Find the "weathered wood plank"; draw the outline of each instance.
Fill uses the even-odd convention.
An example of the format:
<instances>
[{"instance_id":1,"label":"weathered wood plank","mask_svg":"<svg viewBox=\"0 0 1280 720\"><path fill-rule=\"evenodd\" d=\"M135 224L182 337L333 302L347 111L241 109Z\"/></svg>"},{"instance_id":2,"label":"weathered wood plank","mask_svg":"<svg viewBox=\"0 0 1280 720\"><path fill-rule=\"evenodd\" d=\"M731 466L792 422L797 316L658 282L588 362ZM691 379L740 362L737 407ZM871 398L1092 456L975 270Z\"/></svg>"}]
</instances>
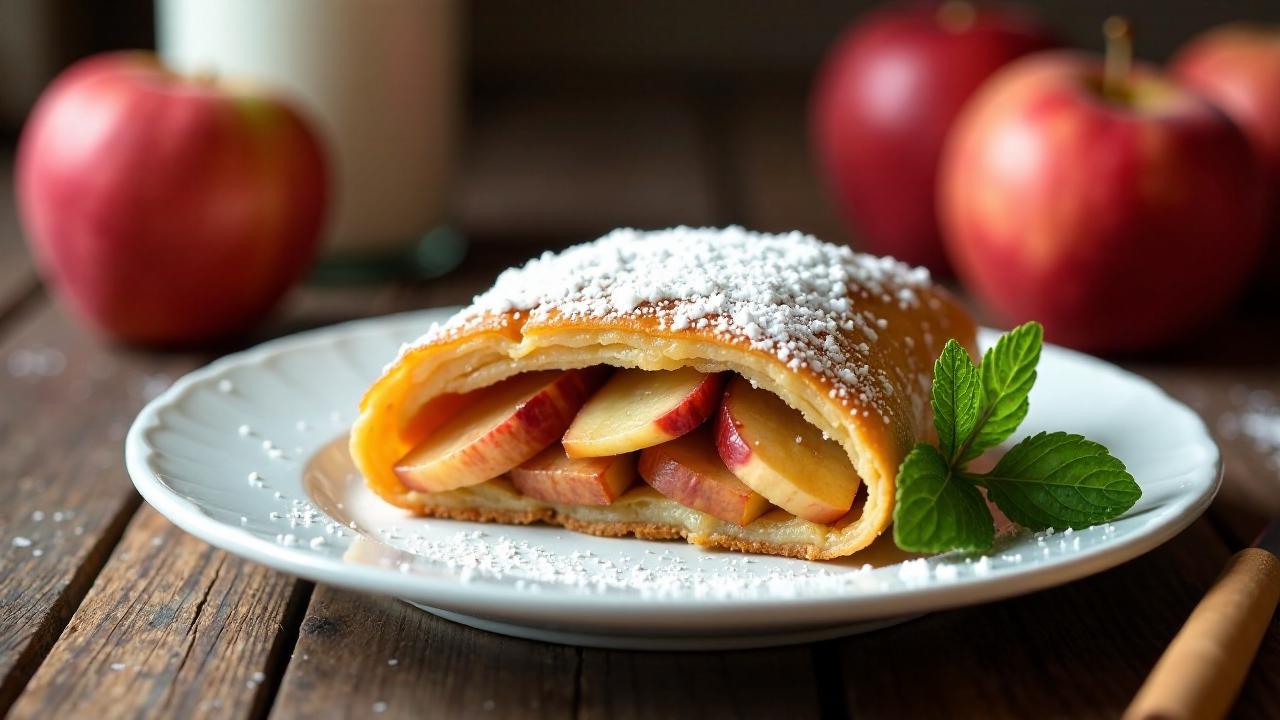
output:
<instances>
[{"instance_id":1,"label":"weathered wood plank","mask_svg":"<svg viewBox=\"0 0 1280 720\"><path fill-rule=\"evenodd\" d=\"M45 300L23 310L0 347L0 461L0 610L0 712L12 702L89 587L138 502L123 466L122 440L131 419L147 398L196 363L191 357L150 355L114 350L76 328L63 313Z\"/></svg>"},{"instance_id":2,"label":"weathered wood plank","mask_svg":"<svg viewBox=\"0 0 1280 720\"><path fill-rule=\"evenodd\" d=\"M760 717L815 718L821 716L813 656L808 646L750 651L703 653L640 653L583 649L579 706L580 719L699 717Z\"/></svg>"},{"instance_id":3,"label":"weathered wood plank","mask_svg":"<svg viewBox=\"0 0 1280 720\"><path fill-rule=\"evenodd\" d=\"M783 712L796 717L818 717L817 690L807 647L725 654L632 653L583 650L506 638L444 621L397 601L321 587L314 594L272 713L273 718L309 717L324 712L353 716L376 710L389 717L418 716L427 708L443 717L500 716L560 717L575 714L579 717L667 717L697 714L713 717L770 716Z\"/></svg>"},{"instance_id":4,"label":"weathered wood plank","mask_svg":"<svg viewBox=\"0 0 1280 720\"><path fill-rule=\"evenodd\" d=\"M576 649L514 639L483 632L442 620L397 600L371 597L321 586L315 590L271 716L277 720L326 716L407 718L414 717L568 717L573 714L579 658Z\"/></svg>"},{"instance_id":5,"label":"weathered wood plank","mask_svg":"<svg viewBox=\"0 0 1280 720\"><path fill-rule=\"evenodd\" d=\"M13 707L13 717L85 717L105 712L118 717L251 717L270 701L272 686L264 682L288 640L280 631L292 608L300 609L308 587L290 578L246 561L236 560L179 530L146 505L130 523L124 537L54 648Z\"/></svg>"},{"instance_id":6,"label":"weathered wood plank","mask_svg":"<svg viewBox=\"0 0 1280 720\"><path fill-rule=\"evenodd\" d=\"M0 451L0 539L7 551L0 555L0 711L12 703L52 647L54 667L72 662L63 656L78 646L53 647L73 613L103 613L102 606L78 607L96 578L107 587L127 590L137 578L130 564L115 562L104 576L97 577L139 502L123 466L123 437L131 421L145 401L206 358L200 355L150 353L111 346L78 328L56 307L44 301L15 320L15 330L0 343L0 355L8 372L0 372ZM275 325L290 323L305 326L318 308L332 308L327 290L305 290L294 297L289 314ZM361 293L340 292L347 316L390 308L391 290L365 290ZM154 579L175 588L184 582L188 568L167 565L175 574ZM185 628L171 623L167 629L176 647L185 637ZM150 525L134 526L125 544L152 540L130 536L149 531ZM97 603L109 603L105 595L96 594Z\"/></svg>"},{"instance_id":7,"label":"weathered wood plank","mask_svg":"<svg viewBox=\"0 0 1280 720\"><path fill-rule=\"evenodd\" d=\"M855 717L930 717L943 707L956 714L989 717L1116 717L1132 697L1161 652L1226 561L1228 550L1207 523L1201 520L1165 546L1126 565L1064 587L998 603L930 615L903 625L842 642L840 654L848 706ZM1240 704L1241 711L1274 716L1280 709L1272 680L1261 665L1254 672ZM1274 626L1267 656L1275 653Z\"/></svg>"}]
</instances>

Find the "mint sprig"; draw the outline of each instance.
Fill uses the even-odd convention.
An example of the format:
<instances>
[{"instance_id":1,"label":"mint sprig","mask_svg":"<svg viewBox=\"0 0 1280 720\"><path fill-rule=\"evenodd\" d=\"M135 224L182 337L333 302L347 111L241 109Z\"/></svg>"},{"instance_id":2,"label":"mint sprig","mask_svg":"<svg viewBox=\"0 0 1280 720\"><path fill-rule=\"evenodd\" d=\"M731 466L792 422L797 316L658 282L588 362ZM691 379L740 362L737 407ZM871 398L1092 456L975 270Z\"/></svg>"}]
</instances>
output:
<instances>
[{"instance_id":1,"label":"mint sprig","mask_svg":"<svg viewBox=\"0 0 1280 720\"><path fill-rule=\"evenodd\" d=\"M1033 322L1018 327L1002 336L984 356L981 365L981 378L982 396L979 412L980 420L978 431L962 457L964 461L973 459L1012 436L1027 414L1029 407L1029 393L1036 379L1036 369L1040 357L1043 337L1042 326Z\"/></svg>"},{"instance_id":2,"label":"mint sprig","mask_svg":"<svg viewBox=\"0 0 1280 720\"><path fill-rule=\"evenodd\" d=\"M979 373L965 349L953 340L948 340L934 367L934 387L931 399L935 427L939 440L938 449L946 465L952 465L962 449L966 439L972 437L978 420L980 383Z\"/></svg>"},{"instance_id":3,"label":"mint sprig","mask_svg":"<svg viewBox=\"0 0 1280 720\"><path fill-rule=\"evenodd\" d=\"M1036 530L1051 527L1082 527L1113 518L1130 508L1142 493L1121 461L1110 455L1106 448L1079 435L1060 432L1048 433L1042 432L1019 443L1002 457L992 471L972 478L987 489L988 495L1009 518L1020 525Z\"/></svg>"},{"instance_id":4,"label":"mint sprig","mask_svg":"<svg viewBox=\"0 0 1280 720\"><path fill-rule=\"evenodd\" d=\"M894 515L894 540L901 549L917 552L978 551L990 549L994 541L994 520L979 488L985 489L987 498L1013 521L1027 528L1084 527L1113 519L1133 506L1142 492L1123 464L1100 444L1065 432L1042 433L1023 439L1008 451L988 474L969 473L966 466L973 459L1012 436L1028 412L1030 391L1034 383L1044 335L1041 326L1033 321L1004 334L975 367L963 347L949 340L935 364L931 401L939 444L917 443L899 467Z\"/></svg>"},{"instance_id":5,"label":"mint sprig","mask_svg":"<svg viewBox=\"0 0 1280 720\"><path fill-rule=\"evenodd\" d=\"M898 501L895 507L895 542L904 549L939 548L962 550L985 550L994 542L994 527L991 514L981 494L973 483L957 475L937 449L926 443L918 443L905 459L899 471L899 477L908 476L912 479L910 493L902 493L902 484L898 485Z\"/></svg>"}]
</instances>

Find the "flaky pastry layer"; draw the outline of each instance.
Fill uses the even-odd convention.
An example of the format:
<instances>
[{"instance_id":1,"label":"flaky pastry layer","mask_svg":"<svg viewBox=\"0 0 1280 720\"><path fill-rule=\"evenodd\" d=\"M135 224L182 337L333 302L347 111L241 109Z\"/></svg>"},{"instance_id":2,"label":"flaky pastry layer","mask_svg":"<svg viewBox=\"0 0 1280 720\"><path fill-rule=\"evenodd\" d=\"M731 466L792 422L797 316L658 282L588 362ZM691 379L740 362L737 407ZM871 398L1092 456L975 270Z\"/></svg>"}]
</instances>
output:
<instances>
[{"instance_id":1,"label":"flaky pastry layer","mask_svg":"<svg viewBox=\"0 0 1280 720\"><path fill-rule=\"evenodd\" d=\"M806 521L779 509L774 509L744 527L724 522L667 498L645 485L638 484L609 506L566 505L542 502L519 494L506 478L499 478L477 486L425 496L423 503L413 509L425 516L471 521L513 524L547 523L598 536L619 537L628 535L644 539L666 540L681 539L703 546L808 559L825 559L821 549L832 527ZM858 517L857 506L847 517Z\"/></svg>"},{"instance_id":2,"label":"flaky pastry layer","mask_svg":"<svg viewBox=\"0 0 1280 720\"><path fill-rule=\"evenodd\" d=\"M804 367L790 367L774 354L751 348L750 342L695 328L672 330L651 317L529 319L520 312L488 314L443 338L404 353L364 397L351 439L352 456L373 490L389 502L422 515L508 522L546 521L595 534L669 538L683 537L702 545L815 559L843 557L869 545L891 522L896 468L915 441L930 434L929 390L932 362L948 337L972 348L975 328L965 312L943 291L930 287L921 303L910 307L873 299L877 316L887 319L880 336L865 355L865 361L884 371L893 389L873 405L855 396L837 399L822 376ZM845 449L864 485L860 504L834 526L819 525L776 511L742 528L687 508L640 487L608 507L552 506L520 496L504 480L446 493L417 493L405 487L392 471L393 465L463 401L457 396L529 370L587 368L595 364L663 371L689 365L705 372L734 371L778 396Z\"/></svg>"}]
</instances>

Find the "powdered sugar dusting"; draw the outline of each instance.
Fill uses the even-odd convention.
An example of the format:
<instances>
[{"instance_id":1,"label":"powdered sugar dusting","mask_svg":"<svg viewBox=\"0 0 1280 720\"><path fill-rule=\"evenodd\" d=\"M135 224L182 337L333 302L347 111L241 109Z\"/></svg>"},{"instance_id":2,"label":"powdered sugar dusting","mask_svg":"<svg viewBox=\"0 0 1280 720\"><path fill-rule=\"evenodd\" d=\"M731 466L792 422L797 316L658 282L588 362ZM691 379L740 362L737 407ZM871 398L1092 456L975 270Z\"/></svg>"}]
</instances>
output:
<instances>
[{"instance_id":1,"label":"powdered sugar dusting","mask_svg":"<svg viewBox=\"0 0 1280 720\"><path fill-rule=\"evenodd\" d=\"M771 353L792 368L810 368L832 386L831 395L846 402L854 398L883 410L879 401L893 391L890 379L866 358L889 323L871 310L887 303L909 308L920 304L917 291L930 285L929 272L890 259L863 254L800 233L764 234L733 227L721 229L679 227L660 231L616 230L597 240L556 253L546 253L522 266L505 271L490 290L475 298L473 305L407 347L404 351L451 336L484 316L518 312L534 322L554 317L614 319L626 316L652 316L665 331L700 330Z\"/></svg>"},{"instance_id":2,"label":"powdered sugar dusting","mask_svg":"<svg viewBox=\"0 0 1280 720\"><path fill-rule=\"evenodd\" d=\"M818 563L782 558L705 553L681 544L589 544L596 549L568 550L548 538L515 528L484 526L468 523L402 520L403 525L380 524L372 537L356 537L347 560L393 568L402 573L451 576L460 584L499 583L518 593L633 594L649 600L679 600L697 598L724 600L752 597L791 598L894 591L942 583L956 583L1013 570L1051 558L1071 556L1112 542L1117 528L1109 523L1062 535L1017 533L1000 537L990 555L953 554L917 559L891 548L887 539L859 556L877 564ZM1022 552L1035 540L1035 554Z\"/></svg>"}]
</instances>

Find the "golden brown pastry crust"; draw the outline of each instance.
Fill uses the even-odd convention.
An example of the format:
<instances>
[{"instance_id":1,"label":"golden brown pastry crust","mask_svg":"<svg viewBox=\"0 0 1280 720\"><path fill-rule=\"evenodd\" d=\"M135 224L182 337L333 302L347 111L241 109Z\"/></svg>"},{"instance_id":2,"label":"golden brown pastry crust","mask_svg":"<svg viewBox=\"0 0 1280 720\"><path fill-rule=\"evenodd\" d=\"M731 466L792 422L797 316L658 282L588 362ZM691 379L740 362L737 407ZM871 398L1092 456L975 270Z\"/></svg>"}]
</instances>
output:
<instances>
[{"instance_id":1,"label":"golden brown pastry crust","mask_svg":"<svg viewBox=\"0 0 1280 720\"><path fill-rule=\"evenodd\" d=\"M913 302L903 302L890 281L871 286L849 281L846 293L855 311L877 320L874 343L865 341L869 332L850 327L838 329L833 338L848 356L848 366L876 379L878 392L849 392L827 372L785 359L746 336L708 323L675 329L669 318L684 300L659 300L656 313L565 314L552 307L499 311L472 308L424 343L405 350L363 397L351 440L352 456L374 492L393 504L423 515L510 523L549 522L592 534L666 538L684 537L701 545L821 560L848 555L870 544L891 522L897 467L916 440L931 436L929 389L933 362L947 339L954 338L973 351L975 327L968 314L943 290L926 282L912 285ZM585 367L599 364L655 370L692 366L704 371L734 371L775 394L844 447L864 484L854 509L833 527L820 526L776 511L744 528L720 521L643 490L633 490L610 507L556 507L519 496L504 479L452 493L423 494L406 489L392 472L393 465L450 412L457 395L526 371Z\"/></svg>"},{"instance_id":2,"label":"golden brown pastry crust","mask_svg":"<svg viewBox=\"0 0 1280 720\"><path fill-rule=\"evenodd\" d=\"M745 540L732 535L713 533L709 535L693 535L684 526L651 522L583 521L548 507L524 511L511 511L481 508L456 508L422 505L419 514L430 517L468 521L508 524L530 524L538 522L561 526L574 531L604 537L632 537L650 540L670 540L685 539L707 547L715 547L744 552L778 555L803 559L822 559L815 551L815 546L801 543L772 543L756 540Z\"/></svg>"}]
</instances>

